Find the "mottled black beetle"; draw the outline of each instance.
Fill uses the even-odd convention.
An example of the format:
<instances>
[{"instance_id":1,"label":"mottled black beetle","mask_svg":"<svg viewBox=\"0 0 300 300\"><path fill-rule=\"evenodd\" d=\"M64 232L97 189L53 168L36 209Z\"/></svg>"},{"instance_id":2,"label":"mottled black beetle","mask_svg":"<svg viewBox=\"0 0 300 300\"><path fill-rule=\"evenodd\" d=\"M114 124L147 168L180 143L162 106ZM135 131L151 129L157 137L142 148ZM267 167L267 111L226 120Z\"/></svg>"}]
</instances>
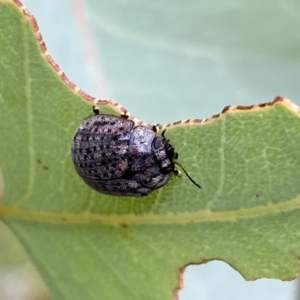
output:
<instances>
[{"instance_id":1,"label":"mottled black beetle","mask_svg":"<svg viewBox=\"0 0 300 300\"><path fill-rule=\"evenodd\" d=\"M112 195L123 196L144 196L166 184L169 180L172 173L178 175L174 161L178 156L173 147L164 136L165 131L162 132L162 136L156 137L154 131L144 126L134 126L134 122L122 116L121 117L103 114L99 114L99 109L95 107L93 108L95 114L84 119L76 131L73 141L71 149L73 161L77 172L87 185L99 192ZM198 187L201 188L186 172L186 171L181 167L190 180Z\"/></svg>"}]
</instances>

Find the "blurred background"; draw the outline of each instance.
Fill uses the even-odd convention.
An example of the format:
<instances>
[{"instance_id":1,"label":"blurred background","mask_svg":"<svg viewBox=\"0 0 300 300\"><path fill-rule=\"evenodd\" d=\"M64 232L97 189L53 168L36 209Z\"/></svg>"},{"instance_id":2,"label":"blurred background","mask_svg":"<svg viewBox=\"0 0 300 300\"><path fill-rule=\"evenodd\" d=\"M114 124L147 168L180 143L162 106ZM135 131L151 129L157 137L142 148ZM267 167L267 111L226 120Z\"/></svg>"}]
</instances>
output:
<instances>
[{"instance_id":1,"label":"blurred background","mask_svg":"<svg viewBox=\"0 0 300 300\"><path fill-rule=\"evenodd\" d=\"M220 1L189 0L157 1L135 0L53 0L49 1L33 0L23 0L23 4L35 15L49 52L71 80L89 94L102 98L112 98L121 104L140 120L162 124L188 118L205 118L219 112L227 105L244 105L270 101L277 95L285 96L300 105L300 34L300 2L293 0L242 1L238 0ZM254 282L246 282L237 272L224 262L214 261L203 265L188 267L184 274L184 288L179 294L179 300L199 299L204 300L253 300L293 300L300 299L297 280L289 282L267 279L261 279ZM51 296L22 247L7 227L0 222L0 300L50 300Z\"/></svg>"}]
</instances>

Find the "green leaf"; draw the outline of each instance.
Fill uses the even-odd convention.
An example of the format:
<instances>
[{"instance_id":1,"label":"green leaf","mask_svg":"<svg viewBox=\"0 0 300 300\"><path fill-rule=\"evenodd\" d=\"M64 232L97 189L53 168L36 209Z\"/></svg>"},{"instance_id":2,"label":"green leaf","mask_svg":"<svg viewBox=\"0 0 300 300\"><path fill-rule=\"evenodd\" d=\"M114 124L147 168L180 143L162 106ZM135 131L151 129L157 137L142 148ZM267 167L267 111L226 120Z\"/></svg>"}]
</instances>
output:
<instances>
[{"instance_id":1,"label":"green leaf","mask_svg":"<svg viewBox=\"0 0 300 300\"><path fill-rule=\"evenodd\" d=\"M179 153L180 162L204 189L198 190L184 174L181 178L175 177L164 187L143 198L131 198L113 197L94 192L82 182L74 170L70 155L70 146L73 135L81 120L91 113L92 98L81 96L76 87L66 84L67 80L58 68L50 66L51 58L43 51L44 47L38 33L33 31L33 19L26 11L22 11L13 2L1 0L0 5L0 77L0 107L1 111L0 128L2 143L0 150L0 167L4 176L0 186L4 192L0 204L0 217L16 235L36 265L56 299L171 299L179 285L179 277L183 267L191 262L198 263L214 259L224 260L248 279L264 277L292 279L299 273L299 226L300 158L299 154L300 134L299 108L285 99L277 98L275 102L253 107L235 107L224 110L222 114L206 120L193 120L167 126L167 136ZM119 114L122 108L112 102L101 106L101 112Z\"/></svg>"}]
</instances>

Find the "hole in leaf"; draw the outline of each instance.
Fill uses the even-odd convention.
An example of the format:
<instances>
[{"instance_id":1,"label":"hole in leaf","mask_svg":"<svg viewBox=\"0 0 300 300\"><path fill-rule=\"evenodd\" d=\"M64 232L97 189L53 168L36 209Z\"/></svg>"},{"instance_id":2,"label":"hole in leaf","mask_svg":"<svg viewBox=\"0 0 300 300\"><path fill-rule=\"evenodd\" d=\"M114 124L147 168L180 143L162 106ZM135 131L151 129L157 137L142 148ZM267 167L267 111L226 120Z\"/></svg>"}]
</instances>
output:
<instances>
[{"instance_id":1,"label":"hole in leaf","mask_svg":"<svg viewBox=\"0 0 300 300\"><path fill-rule=\"evenodd\" d=\"M178 300L185 300L195 299L204 300L258 300L264 300L268 299L277 300L291 300L298 299L296 296L297 285L299 286L298 278L292 281L284 281L273 279L264 279L264 278L253 281L246 281L239 273L226 263L221 261L212 261L205 264L188 266L185 270L183 276L183 288L178 293Z\"/></svg>"}]
</instances>

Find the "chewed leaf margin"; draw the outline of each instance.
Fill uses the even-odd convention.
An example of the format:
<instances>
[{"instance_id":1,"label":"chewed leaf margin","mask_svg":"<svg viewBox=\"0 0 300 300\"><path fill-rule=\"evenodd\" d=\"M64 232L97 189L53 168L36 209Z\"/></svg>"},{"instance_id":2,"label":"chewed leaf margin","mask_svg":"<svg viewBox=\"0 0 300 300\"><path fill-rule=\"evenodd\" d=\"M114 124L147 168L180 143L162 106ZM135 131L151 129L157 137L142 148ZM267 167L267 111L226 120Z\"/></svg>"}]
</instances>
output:
<instances>
[{"instance_id":1,"label":"chewed leaf margin","mask_svg":"<svg viewBox=\"0 0 300 300\"><path fill-rule=\"evenodd\" d=\"M300 115L300 107L288 99L280 96L276 96L274 100L269 102L257 104L246 106L241 105L233 106L227 106L219 113L207 118L201 119L189 119L177 121L172 123L166 124L162 126L162 129L171 128L178 126L182 126L187 125L203 123L208 123L218 118L222 115L227 113L231 113L239 111L239 112L246 111L244 112L258 110L267 107L272 106L278 103L280 103L287 107L289 109L296 114Z\"/></svg>"},{"instance_id":2,"label":"chewed leaf margin","mask_svg":"<svg viewBox=\"0 0 300 300\"><path fill-rule=\"evenodd\" d=\"M153 125L143 122L137 119L130 114L127 109L115 101L111 99L100 99L92 96L86 93L79 87L75 83L71 81L65 73L58 64L57 64L49 53L47 49L46 43L44 42L42 34L40 32L39 27L35 18L28 10L21 1L17 0L0 0L2 2L9 2L15 4L20 11L30 23L32 28L43 57L50 65L61 80L66 85L76 94L80 96L83 100L92 105L108 106L116 112L116 114L126 114L127 118L134 121L136 125L141 125L146 127L153 128Z\"/></svg>"},{"instance_id":3,"label":"chewed leaf margin","mask_svg":"<svg viewBox=\"0 0 300 300\"><path fill-rule=\"evenodd\" d=\"M54 60L49 53L35 18L28 10L20 0L0 0L2 2L13 2L30 23L43 56L50 65L61 80L66 85L76 94L78 94L83 100L92 105L108 106L114 110L118 114L124 114L137 125L144 126L150 128L154 128L154 125L142 121L131 115L127 109L112 99L101 99L92 96L86 93L67 77L66 73L61 68ZM300 115L300 108L294 103L286 98L278 96L271 102L247 106L226 106L221 113L213 115L212 117L201 119L192 119L182 120L162 125L158 125L158 130L180 126L203 123L209 122L223 114L228 112L256 110L267 106L271 106L279 102L280 102L290 109Z\"/></svg>"}]
</instances>

